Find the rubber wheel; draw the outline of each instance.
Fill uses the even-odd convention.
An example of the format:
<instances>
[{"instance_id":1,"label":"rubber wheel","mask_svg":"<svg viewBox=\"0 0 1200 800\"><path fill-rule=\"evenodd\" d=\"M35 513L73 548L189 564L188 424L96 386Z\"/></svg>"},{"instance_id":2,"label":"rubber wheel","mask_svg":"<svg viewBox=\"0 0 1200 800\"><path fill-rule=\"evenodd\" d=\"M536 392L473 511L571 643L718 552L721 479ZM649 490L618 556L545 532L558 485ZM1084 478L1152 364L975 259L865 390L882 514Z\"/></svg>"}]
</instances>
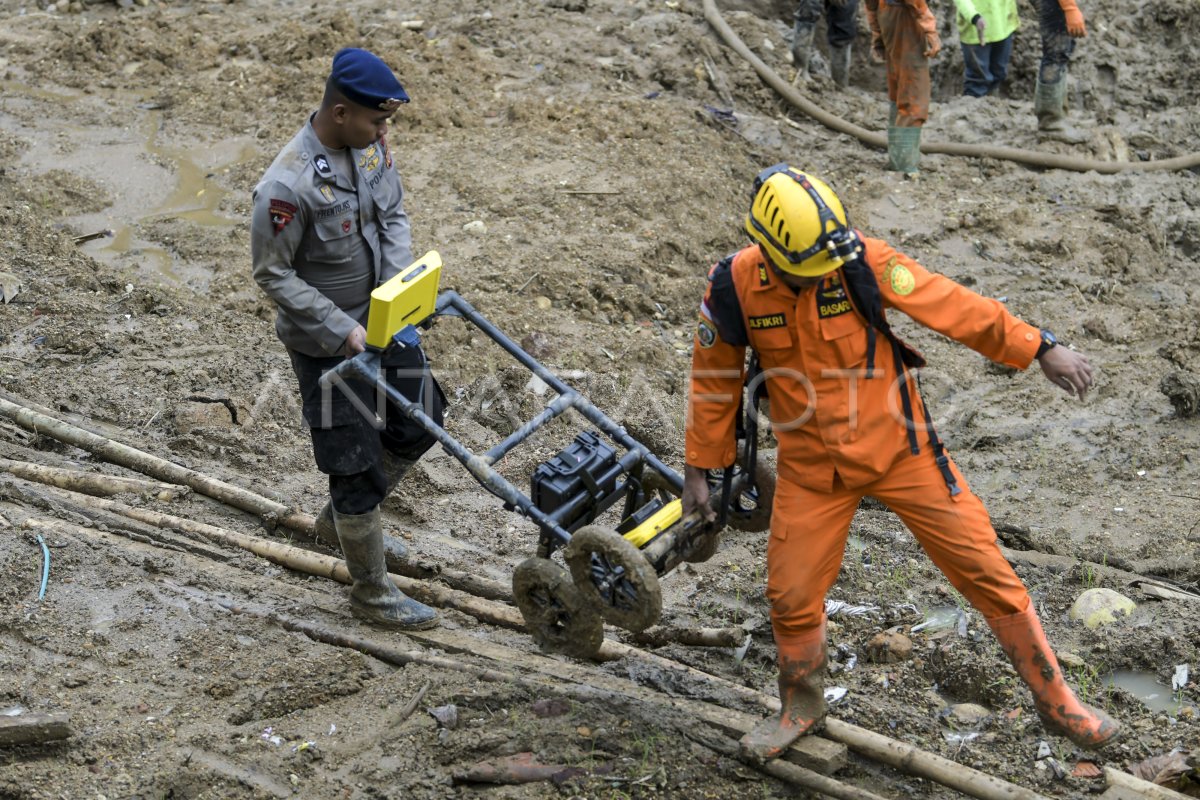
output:
<instances>
[{"instance_id":1,"label":"rubber wheel","mask_svg":"<svg viewBox=\"0 0 1200 800\"><path fill-rule=\"evenodd\" d=\"M583 659L593 659L603 641L603 621L576 588L566 570L548 559L540 558L528 558L516 567L512 580L513 596L533 639L543 650Z\"/></svg>"},{"instance_id":2,"label":"rubber wheel","mask_svg":"<svg viewBox=\"0 0 1200 800\"><path fill-rule=\"evenodd\" d=\"M746 532L761 532L769 529L776 483L776 450L759 452L755 467L755 476L754 491L750 493L741 493L734 496L734 508L730 509L727 523L729 527ZM715 486L710 487L711 494L719 502L721 487L719 479ZM739 450L739 464L743 455ZM739 476L735 476L734 481L737 482Z\"/></svg>"},{"instance_id":3,"label":"rubber wheel","mask_svg":"<svg viewBox=\"0 0 1200 800\"><path fill-rule=\"evenodd\" d=\"M683 560L690 563L701 563L710 560L717 552L720 542L720 533L714 524L706 526L706 531L699 534L691 541L690 546L683 548Z\"/></svg>"},{"instance_id":4,"label":"rubber wheel","mask_svg":"<svg viewBox=\"0 0 1200 800\"><path fill-rule=\"evenodd\" d=\"M662 604L661 591L655 570L638 549L613 529L595 525L585 527L574 533L563 554L580 595L610 623L633 632L639 632L656 623L661 616Z\"/></svg>"}]
</instances>

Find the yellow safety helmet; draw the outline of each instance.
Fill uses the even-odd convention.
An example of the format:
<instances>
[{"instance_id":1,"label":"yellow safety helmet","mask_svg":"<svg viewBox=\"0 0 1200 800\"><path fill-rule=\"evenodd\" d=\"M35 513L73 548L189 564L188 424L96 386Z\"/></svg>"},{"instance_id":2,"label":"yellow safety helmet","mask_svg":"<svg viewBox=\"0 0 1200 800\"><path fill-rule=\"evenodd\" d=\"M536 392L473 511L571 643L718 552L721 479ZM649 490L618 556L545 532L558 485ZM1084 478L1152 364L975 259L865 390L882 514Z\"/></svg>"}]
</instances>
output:
<instances>
[{"instance_id":1,"label":"yellow safety helmet","mask_svg":"<svg viewBox=\"0 0 1200 800\"><path fill-rule=\"evenodd\" d=\"M745 231L759 244L776 267L789 274L804 277L817 277L833 271L862 252L862 246L857 236L850 227L847 215L839 198L824 182L782 163L765 170L755 178L752 203L745 220Z\"/></svg>"}]
</instances>

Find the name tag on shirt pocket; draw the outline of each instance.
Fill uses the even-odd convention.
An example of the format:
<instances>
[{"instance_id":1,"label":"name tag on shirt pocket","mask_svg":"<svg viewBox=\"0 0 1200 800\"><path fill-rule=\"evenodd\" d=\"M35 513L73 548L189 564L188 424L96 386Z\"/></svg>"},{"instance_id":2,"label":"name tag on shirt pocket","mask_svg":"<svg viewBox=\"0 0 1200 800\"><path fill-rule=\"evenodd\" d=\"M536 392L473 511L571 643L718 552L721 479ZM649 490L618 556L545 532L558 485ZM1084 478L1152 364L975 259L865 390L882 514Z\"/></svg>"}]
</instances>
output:
<instances>
[{"instance_id":1,"label":"name tag on shirt pocket","mask_svg":"<svg viewBox=\"0 0 1200 800\"><path fill-rule=\"evenodd\" d=\"M864 363L866 358L867 330L864 322L854 313L848 313L819 320L822 339L831 344L836 353L838 365L843 368L854 367Z\"/></svg>"},{"instance_id":2,"label":"name tag on shirt pocket","mask_svg":"<svg viewBox=\"0 0 1200 800\"><path fill-rule=\"evenodd\" d=\"M354 225L352 217L346 216L321 220L315 223L316 236L321 244L313 248L314 252L309 254L310 260L326 263L343 263L349 260L351 256L351 242L349 238L354 231Z\"/></svg>"},{"instance_id":3,"label":"name tag on shirt pocket","mask_svg":"<svg viewBox=\"0 0 1200 800\"><path fill-rule=\"evenodd\" d=\"M766 351L775 351L793 348L793 341L790 326L785 324L777 327L750 330L749 335L752 347L762 355Z\"/></svg>"}]
</instances>

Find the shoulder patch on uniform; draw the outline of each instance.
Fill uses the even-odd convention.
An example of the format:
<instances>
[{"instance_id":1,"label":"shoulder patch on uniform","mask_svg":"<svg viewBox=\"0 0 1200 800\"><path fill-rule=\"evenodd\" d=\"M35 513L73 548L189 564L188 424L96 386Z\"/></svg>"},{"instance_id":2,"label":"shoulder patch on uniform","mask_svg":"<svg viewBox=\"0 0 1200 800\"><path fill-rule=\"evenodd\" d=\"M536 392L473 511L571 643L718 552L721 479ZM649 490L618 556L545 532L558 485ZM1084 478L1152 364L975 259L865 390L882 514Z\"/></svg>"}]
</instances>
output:
<instances>
[{"instance_id":1,"label":"shoulder patch on uniform","mask_svg":"<svg viewBox=\"0 0 1200 800\"><path fill-rule=\"evenodd\" d=\"M386 136L380 138L379 142L385 159L385 167L390 170L393 166L393 160L388 147L386 139Z\"/></svg>"},{"instance_id":2,"label":"shoulder patch on uniform","mask_svg":"<svg viewBox=\"0 0 1200 800\"><path fill-rule=\"evenodd\" d=\"M760 262L758 266L758 277L760 286L768 286L770 283L770 279L766 264Z\"/></svg>"},{"instance_id":3,"label":"shoulder patch on uniform","mask_svg":"<svg viewBox=\"0 0 1200 800\"><path fill-rule=\"evenodd\" d=\"M784 327L787 325L786 316L781 313L758 316L752 316L748 317L748 325L750 329L758 330Z\"/></svg>"},{"instance_id":4,"label":"shoulder patch on uniform","mask_svg":"<svg viewBox=\"0 0 1200 800\"><path fill-rule=\"evenodd\" d=\"M710 348L714 345L717 337L717 332L713 324L708 320L702 317L698 322L697 335L697 340L700 346L705 349Z\"/></svg>"},{"instance_id":5,"label":"shoulder patch on uniform","mask_svg":"<svg viewBox=\"0 0 1200 800\"><path fill-rule=\"evenodd\" d=\"M333 173L330 163L326 155L322 154L317 154L313 159L313 164L317 172L324 177L330 177Z\"/></svg>"},{"instance_id":6,"label":"shoulder patch on uniform","mask_svg":"<svg viewBox=\"0 0 1200 800\"><path fill-rule=\"evenodd\" d=\"M889 259L885 273L885 277L892 289L897 295L906 296L915 290L915 278L910 270L893 256Z\"/></svg>"},{"instance_id":7,"label":"shoulder patch on uniform","mask_svg":"<svg viewBox=\"0 0 1200 800\"><path fill-rule=\"evenodd\" d=\"M375 144L371 144L363 151L358 161L358 166L365 171L370 172L375 170L378 166L380 162L380 155L379 150Z\"/></svg>"},{"instance_id":8,"label":"shoulder patch on uniform","mask_svg":"<svg viewBox=\"0 0 1200 800\"><path fill-rule=\"evenodd\" d=\"M280 233L294 217L297 210L297 206L284 200L275 198L271 198L269 202L269 211L272 223L276 234Z\"/></svg>"}]
</instances>

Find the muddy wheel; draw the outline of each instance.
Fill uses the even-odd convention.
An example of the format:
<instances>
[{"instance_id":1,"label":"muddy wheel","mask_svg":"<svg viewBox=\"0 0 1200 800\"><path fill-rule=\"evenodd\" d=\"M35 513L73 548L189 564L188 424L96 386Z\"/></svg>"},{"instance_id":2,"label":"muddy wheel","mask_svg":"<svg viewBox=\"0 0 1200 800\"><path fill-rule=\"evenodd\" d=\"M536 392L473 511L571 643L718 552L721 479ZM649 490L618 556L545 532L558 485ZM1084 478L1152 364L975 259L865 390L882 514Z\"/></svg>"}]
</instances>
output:
<instances>
[{"instance_id":1,"label":"muddy wheel","mask_svg":"<svg viewBox=\"0 0 1200 800\"><path fill-rule=\"evenodd\" d=\"M563 554L579 592L609 623L633 632L639 632L656 623L661 616L662 600L657 574L652 566L635 546L611 528L595 525L582 528L573 535Z\"/></svg>"},{"instance_id":2,"label":"muddy wheel","mask_svg":"<svg viewBox=\"0 0 1200 800\"><path fill-rule=\"evenodd\" d=\"M690 563L700 563L708 561L716 553L720 543L720 531L716 529L715 524L703 526L703 528L683 551L683 560Z\"/></svg>"},{"instance_id":3,"label":"muddy wheel","mask_svg":"<svg viewBox=\"0 0 1200 800\"><path fill-rule=\"evenodd\" d=\"M566 570L548 559L530 558L518 565L512 577L513 596L533 639L543 650L583 659L593 658L603 642L603 625L601 619L576 588Z\"/></svg>"},{"instance_id":4,"label":"muddy wheel","mask_svg":"<svg viewBox=\"0 0 1200 800\"><path fill-rule=\"evenodd\" d=\"M734 478L734 493L728 516L728 526L737 530L749 532L765 531L769 528L775 490L776 473L775 469L776 451L760 451L755 465L754 486L750 491L737 491L740 484L745 484L745 475L738 466ZM710 491L714 502L719 502L721 494L721 484L720 473L716 473L714 483L710 484ZM743 456L739 447L739 463Z\"/></svg>"}]
</instances>

